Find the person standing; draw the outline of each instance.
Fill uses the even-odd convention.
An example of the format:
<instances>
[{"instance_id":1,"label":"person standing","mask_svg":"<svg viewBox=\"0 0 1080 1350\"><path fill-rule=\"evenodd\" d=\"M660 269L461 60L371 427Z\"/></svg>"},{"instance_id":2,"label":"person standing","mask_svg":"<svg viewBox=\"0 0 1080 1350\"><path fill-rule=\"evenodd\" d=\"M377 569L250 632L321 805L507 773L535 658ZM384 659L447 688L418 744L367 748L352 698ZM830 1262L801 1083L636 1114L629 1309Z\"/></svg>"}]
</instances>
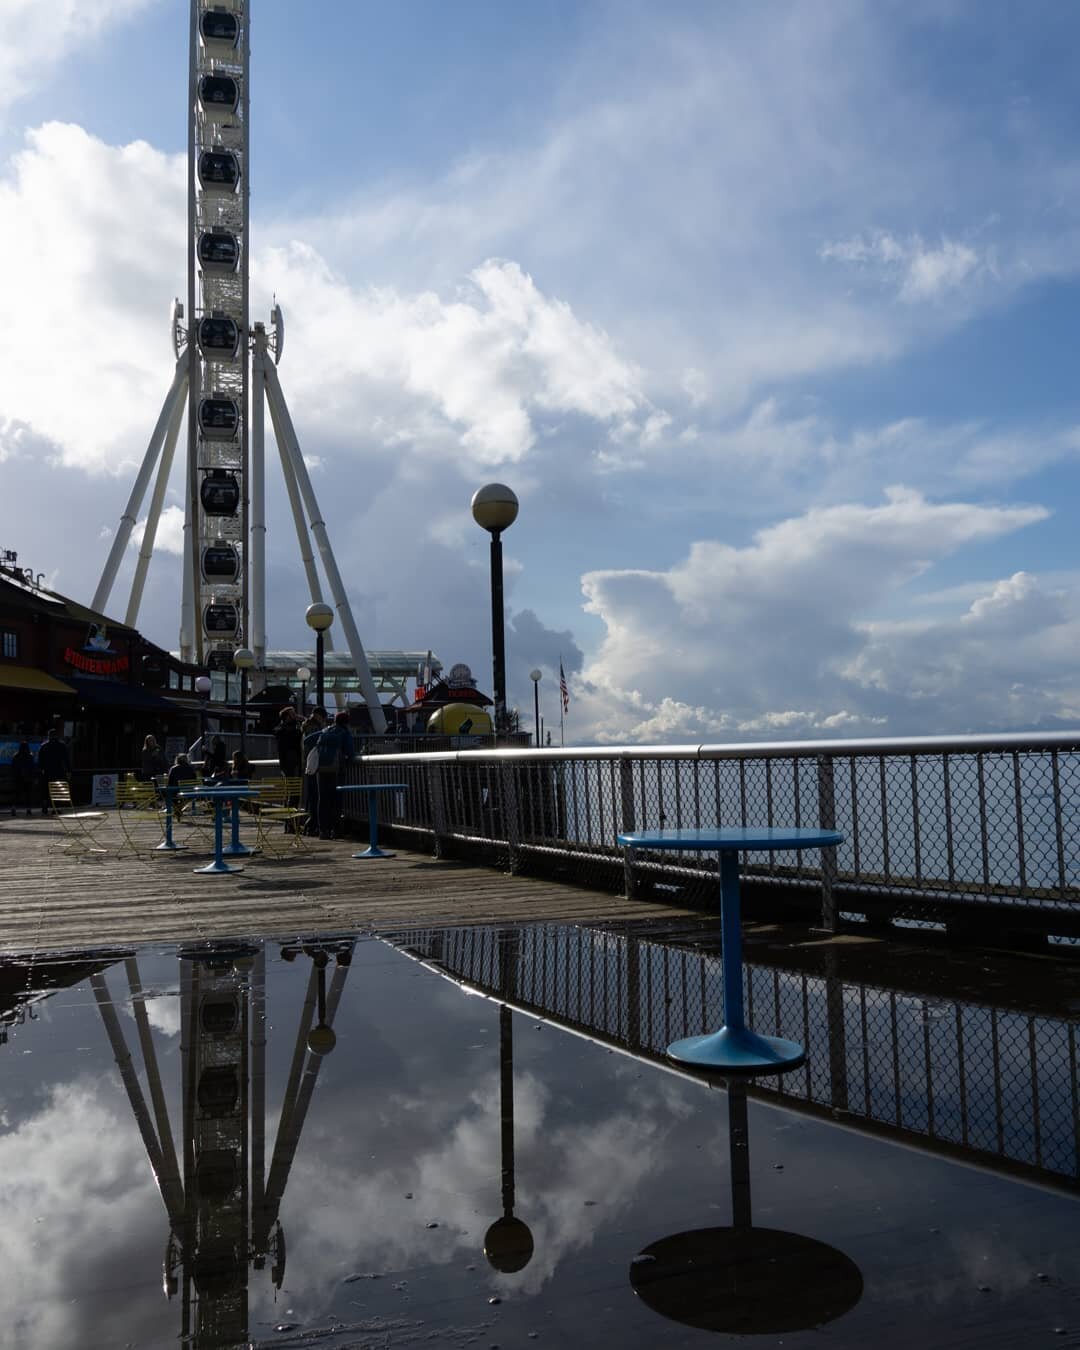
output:
<instances>
[{"instance_id":1,"label":"person standing","mask_svg":"<svg viewBox=\"0 0 1080 1350\"><path fill-rule=\"evenodd\" d=\"M204 751L203 769L204 779L215 778L226 774L228 766L227 752L224 742L220 736L215 736L208 752Z\"/></svg>"},{"instance_id":2,"label":"person standing","mask_svg":"<svg viewBox=\"0 0 1080 1350\"><path fill-rule=\"evenodd\" d=\"M143 743L141 755L141 777L145 780L152 781L156 778L165 775L168 767L163 753L156 739L152 734L148 734Z\"/></svg>"},{"instance_id":3,"label":"person standing","mask_svg":"<svg viewBox=\"0 0 1080 1350\"><path fill-rule=\"evenodd\" d=\"M305 833L309 835L319 834L318 817L318 793L317 748L318 740L326 724L326 711L321 707L315 707L302 725L303 738L302 743L304 778L304 794L303 805L308 814ZM309 769L309 759L314 761Z\"/></svg>"},{"instance_id":4,"label":"person standing","mask_svg":"<svg viewBox=\"0 0 1080 1350\"><path fill-rule=\"evenodd\" d=\"M284 777L291 778L299 777L302 771L301 760L303 733L294 708L287 704L281 711L279 723L272 729L277 741L279 767Z\"/></svg>"},{"instance_id":5,"label":"person standing","mask_svg":"<svg viewBox=\"0 0 1080 1350\"><path fill-rule=\"evenodd\" d=\"M28 742L24 740L20 744L12 759L12 768L14 784L14 803L11 809L11 815L14 816L20 803L25 807L25 815L32 815L34 778L36 770L33 753Z\"/></svg>"},{"instance_id":6,"label":"person standing","mask_svg":"<svg viewBox=\"0 0 1080 1350\"><path fill-rule=\"evenodd\" d=\"M42 779L43 786L44 802L49 803L48 785L52 782L69 782L71 770L70 756L67 745L60 737L56 728L51 728L44 743L38 748L37 767ZM49 810L48 804L42 809Z\"/></svg>"},{"instance_id":7,"label":"person standing","mask_svg":"<svg viewBox=\"0 0 1080 1350\"><path fill-rule=\"evenodd\" d=\"M335 838L338 815L337 787L341 770L355 758L355 747L349 728L349 714L343 710L336 714L333 723L319 737L317 743L318 762L319 838Z\"/></svg>"}]
</instances>

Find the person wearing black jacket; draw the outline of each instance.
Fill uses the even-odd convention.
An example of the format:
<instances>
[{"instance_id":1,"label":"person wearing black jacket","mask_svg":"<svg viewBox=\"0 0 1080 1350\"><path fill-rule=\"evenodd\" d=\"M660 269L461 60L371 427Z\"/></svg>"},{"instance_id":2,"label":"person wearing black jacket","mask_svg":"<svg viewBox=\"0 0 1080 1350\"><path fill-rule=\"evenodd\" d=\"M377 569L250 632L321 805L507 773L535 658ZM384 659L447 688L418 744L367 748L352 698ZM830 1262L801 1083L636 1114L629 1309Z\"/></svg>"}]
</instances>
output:
<instances>
[{"instance_id":1,"label":"person wearing black jacket","mask_svg":"<svg viewBox=\"0 0 1080 1350\"><path fill-rule=\"evenodd\" d=\"M30 749L28 741L23 740L11 760L14 784L14 798L10 813L13 817L20 803L24 806L26 815L32 815L33 797L33 787L36 770L33 753Z\"/></svg>"},{"instance_id":2,"label":"person wearing black jacket","mask_svg":"<svg viewBox=\"0 0 1080 1350\"><path fill-rule=\"evenodd\" d=\"M281 710L280 719L273 729L277 744L279 766L283 775L288 778L300 777L303 734L302 729L294 708L288 704Z\"/></svg>"},{"instance_id":3,"label":"person wearing black jacket","mask_svg":"<svg viewBox=\"0 0 1080 1350\"><path fill-rule=\"evenodd\" d=\"M42 779L45 799L48 802L48 783L58 781L69 782L71 769L70 758L66 743L61 740L57 729L53 728L48 731L47 739L38 749L37 766Z\"/></svg>"}]
</instances>

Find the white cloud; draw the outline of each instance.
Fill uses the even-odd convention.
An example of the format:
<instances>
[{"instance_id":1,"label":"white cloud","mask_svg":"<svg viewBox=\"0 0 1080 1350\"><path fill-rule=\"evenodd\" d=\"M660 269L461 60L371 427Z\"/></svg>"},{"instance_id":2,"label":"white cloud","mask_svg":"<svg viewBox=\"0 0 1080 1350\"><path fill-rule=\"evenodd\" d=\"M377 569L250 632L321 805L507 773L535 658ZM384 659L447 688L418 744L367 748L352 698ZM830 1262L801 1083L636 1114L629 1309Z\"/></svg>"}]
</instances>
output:
<instances>
[{"instance_id":1,"label":"white cloud","mask_svg":"<svg viewBox=\"0 0 1080 1350\"><path fill-rule=\"evenodd\" d=\"M900 299L910 303L940 299L946 292L960 288L962 284L992 270L987 261L969 244L942 236L937 245L929 245L916 233L901 240L883 230L874 233L826 244L820 249L820 256L824 259L868 268L894 284Z\"/></svg>"},{"instance_id":2,"label":"white cloud","mask_svg":"<svg viewBox=\"0 0 1080 1350\"><path fill-rule=\"evenodd\" d=\"M47 5L38 0L4 0L0 12L0 122L8 107L31 90L45 83L59 65L77 49L106 31L113 35L118 25L150 4L153 0L52 0Z\"/></svg>"},{"instance_id":3,"label":"white cloud","mask_svg":"<svg viewBox=\"0 0 1080 1350\"><path fill-rule=\"evenodd\" d=\"M940 703L926 702L931 676L906 668L912 623L899 630L873 617L928 568L972 543L991 540L1046 518L1044 508L931 502L910 489L892 488L881 505L848 504L814 509L766 528L742 549L713 540L694 543L685 559L666 571L614 569L584 575L585 609L605 622L606 637L576 687L579 717L590 721L599 739L647 741L754 735L830 733L903 728L916 698L925 730L963 715L964 680L990 692L998 679L1022 680L1041 693L1041 716L1064 705L1054 683L1063 672L1062 603L1029 578L999 584L975 601L958 626L971 634L953 642L948 619L920 625L920 666L935 673ZM1015 724L1020 704L1011 698L996 713L988 696L982 709L988 724ZM988 636L993 627L1011 654L994 654ZM1037 650L1016 640L1027 631L1038 638Z\"/></svg>"},{"instance_id":4,"label":"white cloud","mask_svg":"<svg viewBox=\"0 0 1080 1350\"><path fill-rule=\"evenodd\" d=\"M183 534L185 511L181 506L169 505L162 510L155 535L154 548L163 552L182 557L184 549ZM141 546L147 521L143 518L133 529L128 546L137 552Z\"/></svg>"}]
</instances>

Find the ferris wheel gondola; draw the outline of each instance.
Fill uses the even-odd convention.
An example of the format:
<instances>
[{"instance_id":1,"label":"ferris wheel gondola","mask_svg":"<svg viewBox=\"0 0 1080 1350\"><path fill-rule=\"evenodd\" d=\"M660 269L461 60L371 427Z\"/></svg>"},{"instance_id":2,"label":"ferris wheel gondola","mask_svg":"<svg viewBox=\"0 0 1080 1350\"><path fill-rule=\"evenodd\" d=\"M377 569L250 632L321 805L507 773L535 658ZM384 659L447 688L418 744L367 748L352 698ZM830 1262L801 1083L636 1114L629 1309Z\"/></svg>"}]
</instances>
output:
<instances>
[{"instance_id":1,"label":"ferris wheel gondola","mask_svg":"<svg viewBox=\"0 0 1080 1350\"><path fill-rule=\"evenodd\" d=\"M201 232L198 240L197 254L201 271L209 276L233 274L237 271L240 259L240 244L235 234L230 230L220 227L215 227L210 230Z\"/></svg>"},{"instance_id":2,"label":"ferris wheel gondola","mask_svg":"<svg viewBox=\"0 0 1080 1350\"><path fill-rule=\"evenodd\" d=\"M226 56L237 48L241 28L236 13L219 6L203 11L199 20L199 30L201 41L208 54L215 56Z\"/></svg>"},{"instance_id":3,"label":"ferris wheel gondola","mask_svg":"<svg viewBox=\"0 0 1080 1350\"><path fill-rule=\"evenodd\" d=\"M229 602L214 601L205 607L203 613L204 631L212 638L234 637L239 629L239 612L237 606Z\"/></svg>"},{"instance_id":4,"label":"ferris wheel gondola","mask_svg":"<svg viewBox=\"0 0 1080 1350\"><path fill-rule=\"evenodd\" d=\"M238 81L231 76L216 74L208 74L201 77L198 88L199 101L205 116L212 120L220 120L234 116L238 108L240 99L240 89Z\"/></svg>"},{"instance_id":5,"label":"ferris wheel gondola","mask_svg":"<svg viewBox=\"0 0 1080 1350\"><path fill-rule=\"evenodd\" d=\"M199 346L204 359L209 362L231 361L235 359L238 353L240 341L240 330L235 320L228 315L215 310L211 315L204 316L200 321L198 327L198 336Z\"/></svg>"},{"instance_id":6,"label":"ferris wheel gondola","mask_svg":"<svg viewBox=\"0 0 1080 1350\"><path fill-rule=\"evenodd\" d=\"M198 159L198 176L203 192L208 195L233 195L237 190L241 175L241 168L239 158L232 150L204 150Z\"/></svg>"},{"instance_id":7,"label":"ferris wheel gondola","mask_svg":"<svg viewBox=\"0 0 1080 1350\"><path fill-rule=\"evenodd\" d=\"M224 469L216 468L209 470L201 485L200 492L200 501L205 515L218 517L235 515L240 502L240 487L235 473Z\"/></svg>"},{"instance_id":8,"label":"ferris wheel gondola","mask_svg":"<svg viewBox=\"0 0 1080 1350\"><path fill-rule=\"evenodd\" d=\"M232 583L239 577L240 563L238 551L234 546L223 541L204 547L202 554L202 575L205 580L213 584Z\"/></svg>"},{"instance_id":9,"label":"ferris wheel gondola","mask_svg":"<svg viewBox=\"0 0 1080 1350\"><path fill-rule=\"evenodd\" d=\"M201 400L199 405L198 416L200 432L205 440L225 441L235 439L238 429L240 420L238 403L232 398L209 397Z\"/></svg>"}]
</instances>

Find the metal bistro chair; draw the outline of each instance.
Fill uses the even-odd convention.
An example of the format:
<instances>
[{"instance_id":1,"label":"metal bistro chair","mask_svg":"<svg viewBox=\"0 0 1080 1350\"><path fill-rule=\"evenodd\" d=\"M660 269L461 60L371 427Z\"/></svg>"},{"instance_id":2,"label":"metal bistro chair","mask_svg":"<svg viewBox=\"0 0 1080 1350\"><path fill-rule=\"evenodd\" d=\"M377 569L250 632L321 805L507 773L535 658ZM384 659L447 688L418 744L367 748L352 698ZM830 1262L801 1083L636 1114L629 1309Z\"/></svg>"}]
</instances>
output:
<instances>
[{"instance_id":1,"label":"metal bistro chair","mask_svg":"<svg viewBox=\"0 0 1080 1350\"><path fill-rule=\"evenodd\" d=\"M70 784L62 779L46 784L51 808L62 828L63 851L82 857L102 859L112 851L105 847L98 838L96 832L108 818L108 813L100 811L80 811L75 809L71 794Z\"/></svg>"},{"instance_id":2,"label":"metal bistro chair","mask_svg":"<svg viewBox=\"0 0 1080 1350\"><path fill-rule=\"evenodd\" d=\"M155 783L142 780L128 779L116 785L116 815L126 842L126 850L135 854L155 848L164 836L164 816Z\"/></svg>"},{"instance_id":3,"label":"metal bistro chair","mask_svg":"<svg viewBox=\"0 0 1080 1350\"><path fill-rule=\"evenodd\" d=\"M281 838L283 832L289 848L295 852L305 851L308 847L303 834L303 828L310 813L295 804L302 799L303 779L298 777L283 777L278 780L260 780L265 784L259 798L250 803L256 822L258 831L257 846L271 856L281 856L285 851Z\"/></svg>"}]
</instances>

